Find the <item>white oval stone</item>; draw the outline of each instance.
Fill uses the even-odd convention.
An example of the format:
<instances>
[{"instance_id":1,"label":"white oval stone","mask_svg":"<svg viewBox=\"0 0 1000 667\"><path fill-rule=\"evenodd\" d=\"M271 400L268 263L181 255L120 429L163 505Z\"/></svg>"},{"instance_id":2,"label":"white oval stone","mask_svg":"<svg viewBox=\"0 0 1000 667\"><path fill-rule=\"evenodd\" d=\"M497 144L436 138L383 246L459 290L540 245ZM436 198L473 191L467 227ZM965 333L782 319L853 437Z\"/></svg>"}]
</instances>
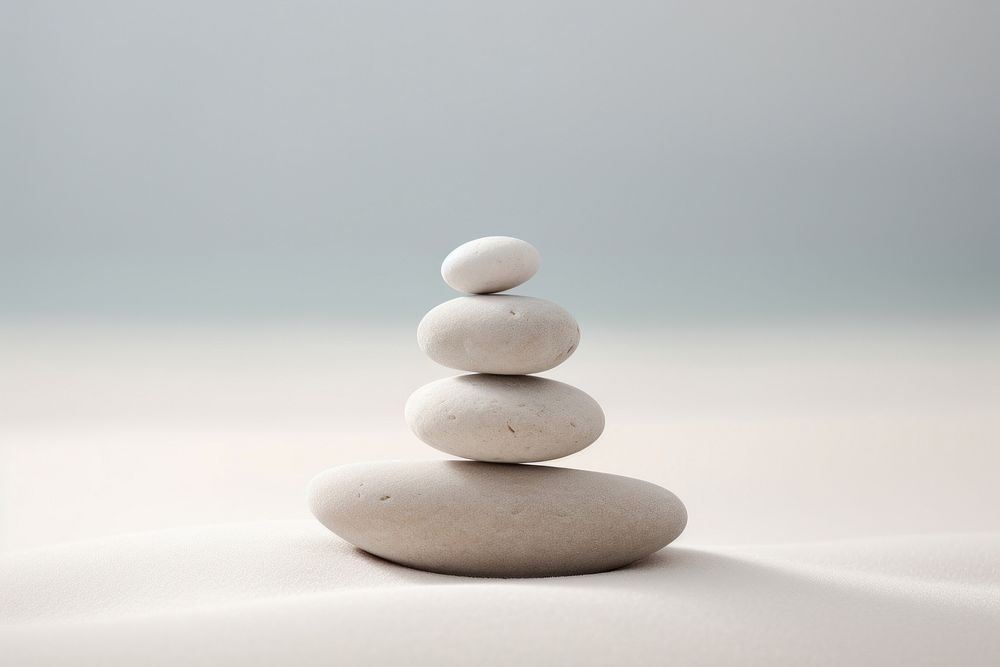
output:
<instances>
[{"instance_id":1,"label":"white oval stone","mask_svg":"<svg viewBox=\"0 0 1000 667\"><path fill-rule=\"evenodd\" d=\"M417 333L419 346L432 360L447 367L473 372L515 375L536 373L551 369L563 362L577 349L580 336L579 328L573 316L554 303L538 298L514 295L476 295L456 298L439 305L427 313L419 324Z\"/></svg>"},{"instance_id":2,"label":"white oval stone","mask_svg":"<svg viewBox=\"0 0 1000 667\"><path fill-rule=\"evenodd\" d=\"M405 418L412 431L424 442L446 453L473 460L510 463L538 462L560 458L578 452L597 440L604 428L605 418L600 405L586 393L570 385L549 379L531 376L471 374L442 379L419 388L409 398L405 407Z\"/></svg>"},{"instance_id":3,"label":"white oval stone","mask_svg":"<svg viewBox=\"0 0 1000 667\"><path fill-rule=\"evenodd\" d=\"M653 484L628 477L564 468L462 461L364 462L330 469L313 479L308 488L310 508L322 524L345 540L375 555L406 566L448 574L490 577L535 577L593 573L618 568L650 555L675 539L685 527L687 516L683 503L671 492Z\"/></svg>"},{"instance_id":4,"label":"white oval stone","mask_svg":"<svg viewBox=\"0 0 1000 667\"><path fill-rule=\"evenodd\" d=\"M470 241L456 248L445 258L440 273L447 284L458 291L476 294L485 294L508 290L525 282L536 273L540 265L540 255L535 247L520 239L504 236L491 236Z\"/></svg>"}]
</instances>

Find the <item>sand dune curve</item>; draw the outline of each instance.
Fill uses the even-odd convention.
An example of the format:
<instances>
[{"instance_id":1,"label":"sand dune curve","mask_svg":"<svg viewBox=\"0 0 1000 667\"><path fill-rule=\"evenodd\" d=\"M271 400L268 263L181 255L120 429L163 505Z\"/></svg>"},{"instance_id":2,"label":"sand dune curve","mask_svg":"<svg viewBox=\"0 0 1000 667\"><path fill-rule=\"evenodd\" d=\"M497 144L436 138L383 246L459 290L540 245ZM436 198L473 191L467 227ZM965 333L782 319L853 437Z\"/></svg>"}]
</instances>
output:
<instances>
[{"instance_id":1,"label":"sand dune curve","mask_svg":"<svg viewBox=\"0 0 1000 667\"><path fill-rule=\"evenodd\" d=\"M619 571L590 576L529 580L470 579L413 571L364 554L307 520L222 525L142 533L9 553L0 558L0 652L10 664L243 664L359 664L431 662L438 664L785 664L808 665L879 664L996 664L1000 640L1000 534L917 536L778 546L691 548L668 547L649 559Z\"/></svg>"}]
</instances>

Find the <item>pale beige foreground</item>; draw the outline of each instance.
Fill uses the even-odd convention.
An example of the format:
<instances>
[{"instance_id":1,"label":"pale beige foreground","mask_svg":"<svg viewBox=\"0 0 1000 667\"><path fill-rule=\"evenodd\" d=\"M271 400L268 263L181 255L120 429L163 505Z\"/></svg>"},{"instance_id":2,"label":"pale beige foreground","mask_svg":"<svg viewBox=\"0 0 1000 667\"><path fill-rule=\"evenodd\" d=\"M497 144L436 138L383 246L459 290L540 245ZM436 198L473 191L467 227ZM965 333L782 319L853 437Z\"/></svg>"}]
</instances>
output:
<instances>
[{"instance_id":1,"label":"pale beige foreground","mask_svg":"<svg viewBox=\"0 0 1000 667\"><path fill-rule=\"evenodd\" d=\"M11 665L428 664L600 664L991 665L1000 653L999 534L978 534L908 537L768 547L695 549L670 547L634 566L606 574L535 580L481 580L430 574L394 565L357 551L310 521L285 521L175 529L17 552L0 559L0 655Z\"/></svg>"},{"instance_id":2,"label":"pale beige foreground","mask_svg":"<svg viewBox=\"0 0 1000 667\"><path fill-rule=\"evenodd\" d=\"M677 545L766 544L914 534L998 531L1000 448L1000 325L870 328L804 326L754 329L600 328L584 322L585 348L549 376L582 389L601 404L608 424L597 443L552 464L643 479L676 492L690 511L690 521ZM325 325L275 327L49 326L0 327L0 550L13 550L153 529L262 520L311 518L303 495L307 481L326 468L364 461L443 458L409 432L402 410L409 394L429 381L454 374L419 353L410 323L381 328Z\"/></svg>"},{"instance_id":3,"label":"pale beige foreground","mask_svg":"<svg viewBox=\"0 0 1000 667\"><path fill-rule=\"evenodd\" d=\"M409 325L357 330L320 325L300 328L0 327L0 551L0 664L281 664L464 663L790 665L995 664L1000 651L1000 490L996 472L1000 467L1000 325L877 328L819 327L705 330L602 330L585 322L586 347L551 376L584 389L604 407L609 425L599 441L558 464L645 479L676 492L690 511L689 525L675 543L636 566L605 574L559 579L489 581L419 573L366 556L342 542L309 516L303 489L324 468L367 460L436 458L405 426L402 407L415 388L451 373L419 354Z\"/></svg>"}]
</instances>

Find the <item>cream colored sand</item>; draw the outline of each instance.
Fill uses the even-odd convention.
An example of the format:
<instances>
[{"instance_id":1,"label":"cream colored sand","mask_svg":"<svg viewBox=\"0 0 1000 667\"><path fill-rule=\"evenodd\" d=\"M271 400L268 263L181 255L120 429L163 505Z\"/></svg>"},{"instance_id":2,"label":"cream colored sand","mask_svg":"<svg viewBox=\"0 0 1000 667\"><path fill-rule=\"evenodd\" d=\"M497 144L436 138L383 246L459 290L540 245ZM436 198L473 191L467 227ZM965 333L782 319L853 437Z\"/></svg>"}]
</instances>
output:
<instances>
[{"instance_id":1,"label":"cream colored sand","mask_svg":"<svg viewBox=\"0 0 1000 667\"><path fill-rule=\"evenodd\" d=\"M697 549L669 548L633 567L605 574L538 580L479 580L417 572L363 554L306 520L178 529L19 552L1 560L0 613L8 625L0 630L0 648L7 664L197 665L466 664L883 665L992 665L1000 651L1000 593L995 565L1000 561L1000 534L915 537L778 547Z\"/></svg>"},{"instance_id":2,"label":"cream colored sand","mask_svg":"<svg viewBox=\"0 0 1000 667\"><path fill-rule=\"evenodd\" d=\"M322 326L278 329L0 327L0 549L0 653L14 664L61 662L77 664L367 662L430 660L500 664L531 657L535 662L740 664L991 664L998 647L1000 459L1000 327L965 327L603 331L584 324L580 353L548 375L584 389L604 406L608 425L600 441L559 464L638 477L669 488L684 500L690 514L688 529L673 545L635 568L582 578L499 582L449 578L406 570L356 553L308 517L303 487L314 474L330 466L369 459L440 458L408 432L401 411L410 391L448 372L422 357L408 327L361 331Z\"/></svg>"}]
</instances>

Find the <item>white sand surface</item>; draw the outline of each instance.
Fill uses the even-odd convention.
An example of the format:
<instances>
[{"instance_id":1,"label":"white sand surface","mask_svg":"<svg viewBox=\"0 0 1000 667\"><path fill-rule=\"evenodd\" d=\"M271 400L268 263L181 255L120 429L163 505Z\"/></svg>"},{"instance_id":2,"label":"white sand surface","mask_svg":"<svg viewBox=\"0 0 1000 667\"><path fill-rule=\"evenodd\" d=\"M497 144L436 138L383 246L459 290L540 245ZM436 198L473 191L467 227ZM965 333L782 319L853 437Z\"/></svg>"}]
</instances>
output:
<instances>
[{"instance_id":1,"label":"white sand surface","mask_svg":"<svg viewBox=\"0 0 1000 667\"><path fill-rule=\"evenodd\" d=\"M575 578L510 581L463 579L417 572L366 556L331 535L309 517L302 494L306 482L322 468L367 459L441 458L406 431L401 407L414 387L451 373L420 357L410 327L358 330L326 325L279 329L58 326L0 327L0 664L513 664L996 664L1000 649L1000 446L1000 328L995 325L876 328L791 327L739 330L587 329L577 355L547 376L581 387L604 405L609 425L599 442L559 464L644 478L672 489L688 504L690 526L676 543L641 564L616 572Z\"/></svg>"},{"instance_id":2,"label":"white sand surface","mask_svg":"<svg viewBox=\"0 0 1000 667\"><path fill-rule=\"evenodd\" d=\"M363 554L305 520L212 526L144 533L13 553L1 560L0 614L8 625L0 632L0 647L9 664L457 664L749 664L842 665L848 664L995 665L1000 648L1000 588L997 584L1000 534L921 536L751 548L669 548L635 566L600 575L530 580L485 580L436 575L407 569Z\"/></svg>"}]
</instances>

